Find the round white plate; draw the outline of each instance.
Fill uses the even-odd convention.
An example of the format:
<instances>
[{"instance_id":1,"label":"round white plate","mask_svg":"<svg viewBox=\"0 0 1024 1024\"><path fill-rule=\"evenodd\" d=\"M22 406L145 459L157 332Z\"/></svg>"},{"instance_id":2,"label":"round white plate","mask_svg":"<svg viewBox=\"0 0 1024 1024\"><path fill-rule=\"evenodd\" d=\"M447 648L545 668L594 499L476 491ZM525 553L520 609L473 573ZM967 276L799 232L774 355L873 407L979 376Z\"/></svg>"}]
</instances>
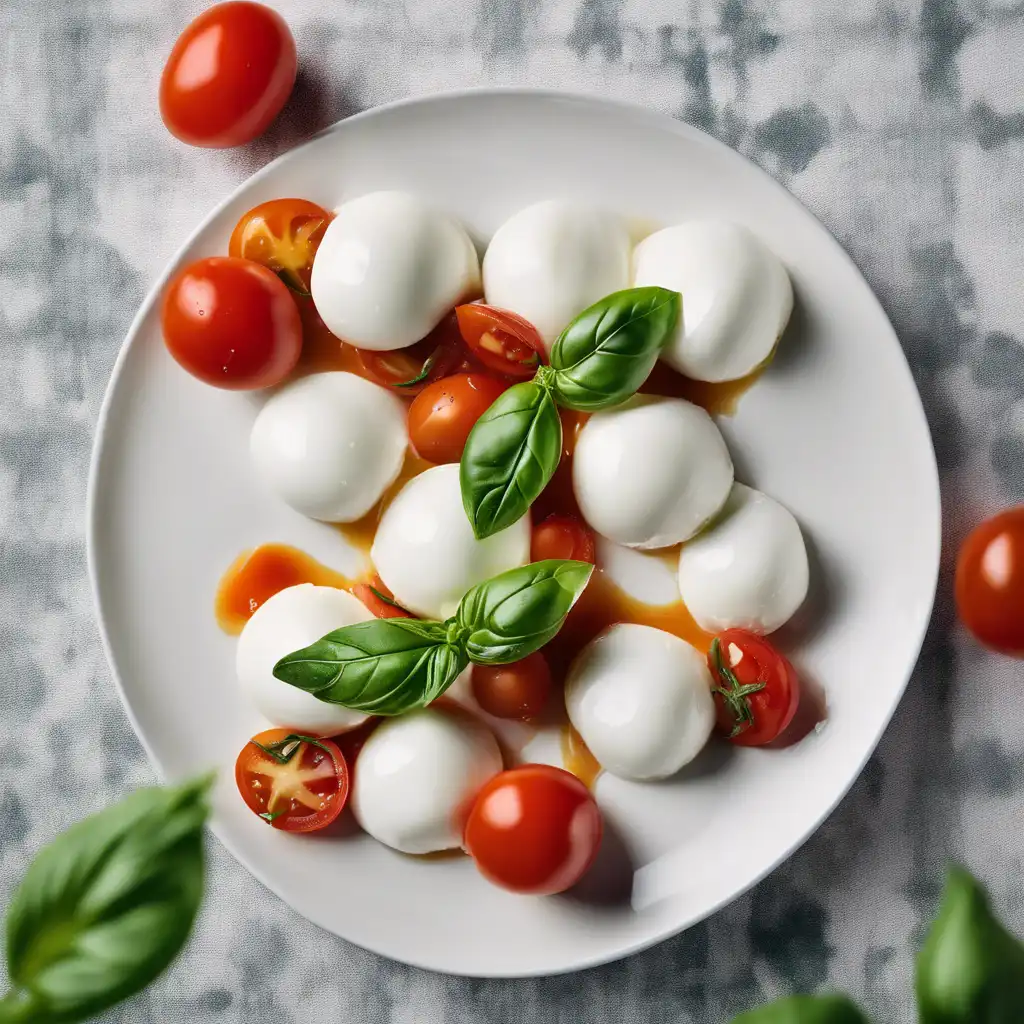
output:
<instances>
[{"instance_id":1,"label":"round white plate","mask_svg":"<svg viewBox=\"0 0 1024 1024\"><path fill-rule=\"evenodd\" d=\"M350 118L262 169L205 220L149 294L119 356L101 415L92 470L89 515L90 566L107 654L129 713L150 754L170 780L222 764L213 829L239 860L300 913L348 940L410 964L465 975L520 976L567 971L624 956L696 923L758 881L807 838L846 792L876 745L911 674L930 613L937 573L940 529L936 466L925 418L900 346L875 297L842 249L801 205L767 175L701 131L641 109L590 99L526 92L469 92L400 103ZM385 188L412 190L458 215L482 243L509 213L542 198L565 197L606 205L642 223L667 224L694 217L726 217L749 225L782 257L793 277L799 308L774 365L723 424L741 478L782 500L800 519L812 549L815 585L800 627L787 630L787 649L805 677L825 689L828 722L786 750L747 751L716 744L679 777L661 784L631 784L604 775L595 790L609 825L598 868L577 892L547 899L514 897L484 883L466 858L419 860L394 853L358 832L335 838L293 837L268 829L237 799L228 765L260 722L238 695L233 674L234 640L218 631L211 610L217 580L238 552L263 542L287 541L345 572L358 564L332 528L305 520L263 492L248 464L247 438L260 397L214 390L193 380L172 362L160 339L158 298L167 276L187 260L225 252L231 227L245 210L271 197L302 196L331 208L350 196Z\"/></svg>"}]
</instances>

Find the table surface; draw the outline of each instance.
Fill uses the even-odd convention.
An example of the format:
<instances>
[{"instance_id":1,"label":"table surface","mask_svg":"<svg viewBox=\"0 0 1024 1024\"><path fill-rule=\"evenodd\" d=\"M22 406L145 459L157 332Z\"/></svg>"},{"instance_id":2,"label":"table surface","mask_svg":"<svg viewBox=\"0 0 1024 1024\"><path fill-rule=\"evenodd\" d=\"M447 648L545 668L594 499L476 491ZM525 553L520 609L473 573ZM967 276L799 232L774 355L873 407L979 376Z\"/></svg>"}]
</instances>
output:
<instances>
[{"instance_id":1,"label":"table surface","mask_svg":"<svg viewBox=\"0 0 1024 1024\"><path fill-rule=\"evenodd\" d=\"M506 0L274 0L296 34L302 68L293 100L265 139L238 151L200 151L176 143L161 126L154 96L162 62L182 24L204 5L196 0L4 0L0 14L0 459L0 892L4 901L32 853L66 825L154 776L116 696L94 624L84 553L84 501L93 428L114 359L135 309L166 260L207 209L267 160L340 117L394 98L471 85L546 85L642 102L704 128L766 168L808 205L851 253L893 320L913 368L930 420L943 478L945 551L935 618L913 681L877 752L845 801L805 847L757 888L703 924L627 961L565 977L511 982L452 979L397 965L322 933L268 893L211 840L209 896L188 951L152 990L103 1019L138 1022L343 1020L347 1022L720 1021L763 999L792 991L834 987L853 993L883 1021L912 1021L912 953L935 906L945 863L961 859L987 882L998 910L1023 933L1024 701L1019 664L982 652L953 625L949 569L958 541L980 515L1024 497L1024 360L1018 331L1024 318L1024 81L1017 59L1024 45L1024 4L1005 0Z\"/></svg>"}]
</instances>

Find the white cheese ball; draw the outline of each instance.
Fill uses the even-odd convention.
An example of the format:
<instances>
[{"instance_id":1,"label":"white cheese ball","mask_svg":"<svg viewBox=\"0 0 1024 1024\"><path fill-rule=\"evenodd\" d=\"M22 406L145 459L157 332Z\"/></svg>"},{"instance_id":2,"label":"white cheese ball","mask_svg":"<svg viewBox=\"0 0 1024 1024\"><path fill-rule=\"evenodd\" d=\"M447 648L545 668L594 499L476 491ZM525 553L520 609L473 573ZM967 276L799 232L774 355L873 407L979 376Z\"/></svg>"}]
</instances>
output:
<instances>
[{"instance_id":1,"label":"white cheese ball","mask_svg":"<svg viewBox=\"0 0 1024 1024\"><path fill-rule=\"evenodd\" d=\"M801 530L794 516L777 501L758 491L736 482L723 511L710 527L683 547L679 561L679 588L683 601L701 628L710 633L737 626L764 635L777 629L792 617L806 597L809 581L808 557Z\"/></svg>"},{"instance_id":2,"label":"white cheese ball","mask_svg":"<svg viewBox=\"0 0 1024 1024\"><path fill-rule=\"evenodd\" d=\"M385 720L369 737L359 753L354 769L351 807L360 826L378 841L407 854L424 854L461 847L465 818L479 789L503 768L501 753L492 732L469 714L454 708L429 707Z\"/></svg>"},{"instance_id":3,"label":"white cheese ball","mask_svg":"<svg viewBox=\"0 0 1024 1024\"><path fill-rule=\"evenodd\" d=\"M269 398L255 420L250 437L250 455L257 472L269 488L295 510L311 518L332 522L352 522L366 515L401 471L408 444L405 409L399 399L371 382L348 372L328 372L305 377L290 383Z\"/></svg>"},{"instance_id":4,"label":"white cheese ball","mask_svg":"<svg viewBox=\"0 0 1024 1024\"><path fill-rule=\"evenodd\" d=\"M638 286L656 285L682 293L682 313L673 337L663 350L661 359L692 379L717 382L741 378L768 361L789 319L794 301L790 278L778 257L745 226L717 221L695 221L660 230L642 241L634 252L634 283Z\"/></svg>"},{"instance_id":5,"label":"white cheese ball","mask_svg":"<svg viewBox=\"0 0 1024 1024\"><path fill-rule=\"evenodd\" d=\"M674 774L698 754L710 736L716 716L711 690L713 682L704 656L681 638L653 627L621 622L602 632L582 650L572 664L566 681L565 700L570 720L602 767L616 776L635 780L662 779Z\"/></svg>"},{"instance_id":6,"label":"white cheese ball","mask_svg":"<svg viewBox=\"0 0 1024 1024\"><path fill-rule=\"evenodd\" d=\"M346 202L338 208L319 245L312 268L311 291L316 310L332 333L360 349L389 350L407 347L424 338L457 303L480 294L479 258L470 237L457 221L406 192L375 192Z\"/></svg>"},{"instance_id":7,"label":"white cheese ball","mask_svg":"<svg viewBox=\"0 0 1024 1024\"><path fill-rule=\"evenodd\" d=\"M472 587L500 573L525 564L529 560L531 522L528 514L508 528L482 540L475 537L462 503L458 463L432 467L408 482L387 508L378 527L369 555L380 577L398 603L421 617L443 620L455 613L462 596Z\"/></svg>"},{"instance_id":8,"label":"white cheese ball","mask_svg":"<svg viewBox=\"0 0 1024 1024\"><path fill-rule=\"evenodd\" d=\"M273 676L273 668L280 659L317 641L331 631L373 618L372 613L350 593L336 588L302 584L281 590L259 607L243 628L236 650L236 672L243 692L271 724L316 736L331 736L352 729L366 719L366 715L324 701Z\"/></svg>"},{"instance_id":9,"label":"white cheese ball","mask_svg":"<svg viewBox=\"0 0 1024 1024\"><path fill-rule=\"evenodd\" d=\"M489 304L513 311L531 322L537 328L548 350L565 327L585 309L611 293L629 287L630 238L621 220L609 212L569 202L553 200L535 204L520 211L499 226L484 255L483 272L485 299Z\"/></svg>"},{"instance_id":10,"label":"white cheese ball","mask_svg":"<svg viewBox=\"0 0 1024 1024\"><path fill-rule=\"evenodd\" d=\"M733 466L726 444L714 422L704 409L680 399L638 395L616 408L596 413L588 420L578 436L573 463L573 482L576 498L586 521L600 534L620 544L641 549L653 549L673 545L690 538L716 514L727 499L733 480Z\"/></svg>"}]
</instances>

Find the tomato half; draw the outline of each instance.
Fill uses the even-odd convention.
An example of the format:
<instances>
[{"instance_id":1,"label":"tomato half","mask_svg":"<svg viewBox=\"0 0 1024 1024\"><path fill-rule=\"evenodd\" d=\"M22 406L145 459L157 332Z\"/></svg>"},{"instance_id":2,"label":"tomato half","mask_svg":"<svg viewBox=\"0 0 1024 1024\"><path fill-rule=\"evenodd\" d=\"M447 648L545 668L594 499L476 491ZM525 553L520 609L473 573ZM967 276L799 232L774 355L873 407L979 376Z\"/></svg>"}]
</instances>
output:
<instances>
[{"instance_id":1,"label":"tomato half","mask_svg":"<svg viewBox=\"0 0 1024 1024\"><path fill-rule=\"evenodd\" d=\"M718 727L735 744L743 746L760 746L774 741L790 724L797 710L800 697L799 679L790 662L764 638L742 629L729 629L715 638L707 658L715 684L714 696L718 715Z\"/></svg>"},{"instance_id":2,"label":"tomato half","mask_svg":"<svg viewBox=\"0 0 1024 1024\"><path fill-rule=\"evenodd\" d=\"M235 769L236 784L245 803L252 811L276 829L289 832L307 832L324 828L336 819L346 803L349 789L349 771L344 757L337 744L329 740L296 735L279 728L262 732L249 741L239 754Z\"/></svg>"},{"instance_id":3,"label":"tomato half","mask_svg":"<svg viewBox=\"0 0 1024 1024\"><path fill-rule=\"evenodd\" d=\"M292 90L298 70L295 42L283 18L270 8L247 0L233 0L210 7L190 23L178 38L165 65L160 84L160 112L167 129L180 140L196 146L220 148L245 144L263 133L284 106Z\"/></svg>"},{"instance_id":4,"label":"tomato half","mask_svg":"<svg viewBox=\"0 0 1024 1024\"><path fill-rule=\"evenodd\" d=\"M596 555L596 544L593 532L578 519L569 515L554 514L547 517L533 528L531 543L531 561L540 561L550 559L569 559L595 563Z\"/></svg>"},{"instance_id":5,"label":"tomato half","mask_svg":"<svg viewBox=\"0 0 1024 1024\"><path fill-rule=\"evenodd\" d=\"M978 525L962 543L958 556L955 581L955 597L959 618L983 644L1001 653L1024 657L1024 505L997 514Z\"/></svg>"},{"instance_id":6,"label":"tomato half","mask_svg":"<svg viewBox=\"0 0 1024 1024\"><path fill-rule=\"evenodd\" d=\"M404 617L409 619L414 616L395 602L387 589L378 577L374 577L372 583L359 583L352 587L351 592L377 619Z\"/></svg>"},{"instance_id":7,"label":"tomato half","mask_svg":"<svg viewBox=\"0 0 1024 1024\"><path fill-rule=\"evenodd\" d=\"M546 660L541 652L535 652L520 660L506 665L474 665L471 674L471 685L474 698L484 711L498 718L524 721L537 718L544 711L552 686L551 673Z\"/></svg>"},{"instance_id":8,"label":"tomato half","mask_svg":"<svg viewBox=\"0 0 1024 1024\"><path fill-rule=\"evenodd\" d=\"M506 385L492 377L482 374L456 374L431 383L418 394L409 408L408 425L410 442L417 455L433 463L452 463L460 461L465 444L471 430L481 416L506 389Z\"/></svg>"},{"instance_id":9,"label":"tomato half","mask_svg":"<svg viewBox=\"0 0 1024 1024\"><path fill-rule=\"evenodd\" d=\"M454 316L450 314L422 340L403 349L380 351L356 349L356 354L363 369L363 375L376 383L397 388L399 394L411 397L417 395L431 383L460 370L472 368L456 326Z\"/></svg>"},{"instance_id":10,"label":"tomato half","mask_svg":"<svg viewBox=\"0 0 1024 1024\"><path fill-rule=\"evenodd\" d=\"M332 215L321 207L307 200L286 198L265 202L246 212L236 224L229 241L229 255L252 260L267 267L279 276L290 289L303 296L310 295L310 277L314 256Z\"/></svg>"},{"instance_id":11,"label":"tomato half","mask_svg":"<svg viewBox=\"0 0 1024 1024\"><path fill-rule=\"evenodd\" d=\"M528 321L512 312L481 304L465 304L456 308L455 312L462 337L473 354L490 370L516 378L531 378L542 361L540 354L545 350L539 332Z\"/></svg>"},{"instance_id":12,"label":"tomato half","mask_svg":"<svg viewBox=\"0 0 1024 1024\"><path fill-rule=\"evenodd\" d=\"M302 330L299 312L289 290L273 272L253 261L227 257L210 257L186 266L168 285L162 308L163 337L170 353L183 368L204 382L222 388L240 390L270 387L281 382L294 369L302 348Z\"/></svg>"},{"instance_id":13,"label":"tomato half","mask_svg":"<svg viewBox=\"0 0 1024 1024\"><path fill-rule=\"evenodd\" d=\"M602 825L600 812L588 788L575 776L560 768L537 764L518 767L498 774L483 787L473 805L465 829L464 846L483 875L493 883L517 893L548 895L561 892L576 883L592 864L600 844Z\"/></svg>"}]
</instances>

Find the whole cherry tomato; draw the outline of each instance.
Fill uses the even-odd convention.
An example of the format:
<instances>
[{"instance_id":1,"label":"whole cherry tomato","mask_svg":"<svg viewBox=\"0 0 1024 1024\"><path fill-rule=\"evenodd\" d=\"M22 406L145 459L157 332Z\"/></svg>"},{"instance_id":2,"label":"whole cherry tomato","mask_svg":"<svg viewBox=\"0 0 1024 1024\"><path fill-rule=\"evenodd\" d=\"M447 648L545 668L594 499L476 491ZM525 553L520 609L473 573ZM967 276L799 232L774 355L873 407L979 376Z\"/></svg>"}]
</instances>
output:
<instances>
[{"instance_id":1,"label":"whole cherry tomato","mask_svg":"<svg viewBox=\"0 0 1024 1024\"><path fill-rule=\"evenodd\" d=\"M536 718L544 711L552 686L551 673L544 655L537 651L518 661L502 665L473 665L471 675L471 685L474 698L484 711L498 718L524 721Z\"/></svg>"},{"instance_id":2,"label":"whole cherry tomato","mask_svg":"<svg viewBox=\"0 0 1024 1024\"><path fill-rule=\"evenodd\" d=\"M282 109L291 93L297 73L297 58L294 40L283 18L272 9L248 0L231 0L209 8L188 25L177 40L166 63L160 83L160 112L166 126L175 137L192 145L216 148L237 146L260 136Z\"/></svg>"},{"instance_id":3,"label":"whole cherry tomato","mask_svg":"<svg viewBox=\"0 0 1024 1024\"><path fill-rule=\"evenodd\" d=\"M568 515L552 514L534 527L531 540L531 561L540 561L550 559L568 559L584 561L594 564L596 556L596 545L594 535L591 530L575 517Z\"/></svg>"},{"instance_id":4,"label":"whole cherry tomato","mask_svg":"<svg viewBox=\"0 0 1024 1024\"><path fill-rule=\"evenodd\" d=\"M470 350L486 368L516 378L531 378L541 363L540 353L544 351L543 342L536 328L523 318L512 312L481 304L464 304L455 309L461 335Z\"/></svg>"},{"instance_id":5,"label":"whole cherry tomato","mask_svg":"<svg viewBox=\"0 0 1024 1024\"><path fill-rule=\"evenodd\" d=\"M162 309L162 330L167 349L183 368L208 384L227 389L241 390L271 387L281 382L295 366L302 348L302 329L298 309L287 287L272 271L252 261L228 257L210 257L186 266L167 286Z\"/></svg>"},{"instance_id":6,"label":"whole cherry tomato","mask_svg":"<svg viewBox=\"0 0 1024 1024\"><path fill-rule=\"evenodd\" d=\"M433 463L454 463L460 460L469 434L476 422L504 390L506 386L495 378L481 374L456 374L431 383L415 398L409 409L408 424L410 443L417 454Z\"/></svg>"}]
</instances>

